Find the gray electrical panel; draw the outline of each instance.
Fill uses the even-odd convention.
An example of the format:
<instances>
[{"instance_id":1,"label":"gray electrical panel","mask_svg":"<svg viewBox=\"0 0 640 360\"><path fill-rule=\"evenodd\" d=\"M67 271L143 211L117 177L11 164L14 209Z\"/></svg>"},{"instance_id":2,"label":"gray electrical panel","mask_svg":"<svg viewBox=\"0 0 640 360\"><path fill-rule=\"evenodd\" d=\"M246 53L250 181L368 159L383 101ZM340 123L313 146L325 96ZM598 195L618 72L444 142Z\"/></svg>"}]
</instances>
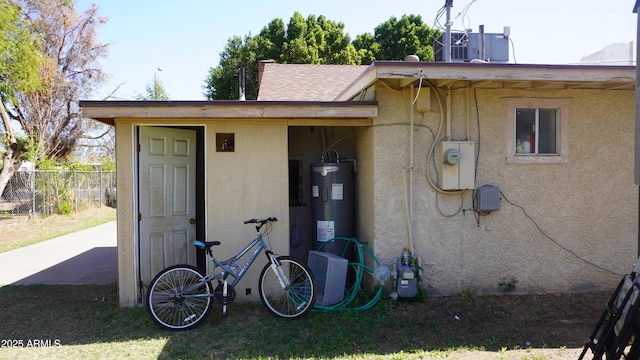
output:
<instances>
[{"instance_id":1,"label":"gray electrical panel","mask_svg":"<svg viewBox=\"0 0 640 360\"><path fill-rule=\"evenodd\" d=\"M476 191L476 198L474 203L474 207L476 211L496 211L500 209L500 191L497 187L490 185L485 185L480 187Z\"/></svg>"}]
</instances>

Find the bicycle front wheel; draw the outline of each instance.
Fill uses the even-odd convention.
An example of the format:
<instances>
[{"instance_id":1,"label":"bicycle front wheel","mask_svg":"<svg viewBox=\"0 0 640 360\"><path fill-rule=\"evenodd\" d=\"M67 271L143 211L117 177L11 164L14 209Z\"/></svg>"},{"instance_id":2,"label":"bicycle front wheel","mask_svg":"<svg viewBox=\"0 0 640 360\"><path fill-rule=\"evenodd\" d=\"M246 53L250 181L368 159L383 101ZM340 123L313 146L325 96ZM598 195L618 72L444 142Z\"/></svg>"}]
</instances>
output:
<instances>
[{"instance_id":1,"label":"bicycle front wheel","mask_svg":"<svg viewBox=\"0 0 640 360\"><path fill-rule=\"evenodd\" d=\"M275 267L268 263L264 268L259 278L259 293L263 304L271 313L277 316L287 318L296 318L305 315L313 308L316 299L317 291L312 273L308 267L294 258L286 256L282 256L277 258L280 265Z\"/></svg>"},{"instance_id":2,"label":"bicycle front wheel","mask_svg":"<svg viewBox=\"0 0 640 360\"><path fill-rule=\"evenodd\" d=\"M147 295L146 307L153 321L162 327L171 330L184 330L193 328L204 320L212 308L212 288L210 283L204 280L204 275L195 267L188 265L177 265L166 268L157 274L150 284Z\"/></svg>"}]
</instances>

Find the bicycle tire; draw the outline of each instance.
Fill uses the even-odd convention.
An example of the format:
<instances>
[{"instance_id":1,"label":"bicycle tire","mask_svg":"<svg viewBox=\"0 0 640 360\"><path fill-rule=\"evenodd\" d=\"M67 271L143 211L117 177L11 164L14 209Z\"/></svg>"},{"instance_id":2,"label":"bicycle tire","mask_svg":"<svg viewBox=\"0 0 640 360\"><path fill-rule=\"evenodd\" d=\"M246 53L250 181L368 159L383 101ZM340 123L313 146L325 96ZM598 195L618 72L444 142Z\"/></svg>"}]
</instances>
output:
<instances>
[{"instance_id":1,"label":"bicycle tire","mask_svg":"<svg viewBox=\"0 0 640 360\"><path fill-rule=\"evenodd\" d=\"M205 319L213 306L212 287L209 282L203 281L205 277L197 267L189 265L175 265L164 269L154 277L149 286L146 299L146 307L153 321L160 326L169 330L186 330L195 327Z\"/></svg>"},{"instance_id":2,"label":"bicycle tire","mask_svg":"<svg viewBox=\"0 0 640 360\"><path fill-rule=\"evenodd\" d=\"M307 314L313 307L316 301L317 291L314 278L311 271L307 266L296 259L288 256L281 256L277 258L280 264L279 267L288 279L290 285L283 288L271 264L267 264L262 271L259 278L259 292L263 305L274 315L285 318L297 318Z\"/></svg>"}]
</instances>

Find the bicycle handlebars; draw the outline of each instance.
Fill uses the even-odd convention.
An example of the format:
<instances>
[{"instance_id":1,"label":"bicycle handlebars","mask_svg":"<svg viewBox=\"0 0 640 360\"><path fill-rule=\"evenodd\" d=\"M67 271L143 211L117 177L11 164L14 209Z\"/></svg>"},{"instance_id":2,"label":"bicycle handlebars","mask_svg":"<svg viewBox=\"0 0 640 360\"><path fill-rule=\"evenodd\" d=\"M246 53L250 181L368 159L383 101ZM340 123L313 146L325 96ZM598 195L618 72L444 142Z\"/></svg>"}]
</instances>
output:
<instances>
[{"instance_id":1,"label":"bicycle handlebars","mask_svg":"<svg viewBox=\"0 0 640 360\"><path fill-rule=\"evenodd\" d=\"M276 222L278 219L274 217L268 217L270 218L262 219L252 219L244 221L244 224L258 224L255 229L258 231L266 224L272 222Z\"/></svg>"}]
</instances>

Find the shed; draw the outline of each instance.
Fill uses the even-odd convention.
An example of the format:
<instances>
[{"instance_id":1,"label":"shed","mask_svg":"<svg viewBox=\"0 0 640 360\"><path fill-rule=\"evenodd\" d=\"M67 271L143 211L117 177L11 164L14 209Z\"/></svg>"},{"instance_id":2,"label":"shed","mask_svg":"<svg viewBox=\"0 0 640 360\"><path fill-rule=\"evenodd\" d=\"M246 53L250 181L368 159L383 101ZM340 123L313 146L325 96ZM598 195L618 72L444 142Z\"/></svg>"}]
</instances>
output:
<instances>
[{"instance_id":1,"label":"shed","mask_svg":"<svg viewBox=\"0 0 640 360\"><path fill-rule=\"evenodd\" d=\"M423 284L434 295L452 294L470 288L483 293L499 293L502 280L517 280L517 292L560 292L608 289L636 259L638 193L633 181L633 135L635 68L628 66L582 66L382 61L363 67L261 63L261 81L258 101L142 101L81 101L84 116L115 126L117 143L119 297L122 306L139 304L150 278L162 268L176 262L199 263L192 241L196 238L221 241L221 255L235 253L254 233L241 223L248 218L274 216L281 218L270 237L276 252L302 257L314 246L319 226L313 219L311 202L315 196L310 165L331 160L326 155L354 161L354 236L367 243L386 266L392 265L406 246L421 260ZM259 268L245 278L239 295L251 300ZM493 190L493 208L477 201L487 186ZM458 162L447 158L453 145Z\"/></svg>"}]
</instances>

